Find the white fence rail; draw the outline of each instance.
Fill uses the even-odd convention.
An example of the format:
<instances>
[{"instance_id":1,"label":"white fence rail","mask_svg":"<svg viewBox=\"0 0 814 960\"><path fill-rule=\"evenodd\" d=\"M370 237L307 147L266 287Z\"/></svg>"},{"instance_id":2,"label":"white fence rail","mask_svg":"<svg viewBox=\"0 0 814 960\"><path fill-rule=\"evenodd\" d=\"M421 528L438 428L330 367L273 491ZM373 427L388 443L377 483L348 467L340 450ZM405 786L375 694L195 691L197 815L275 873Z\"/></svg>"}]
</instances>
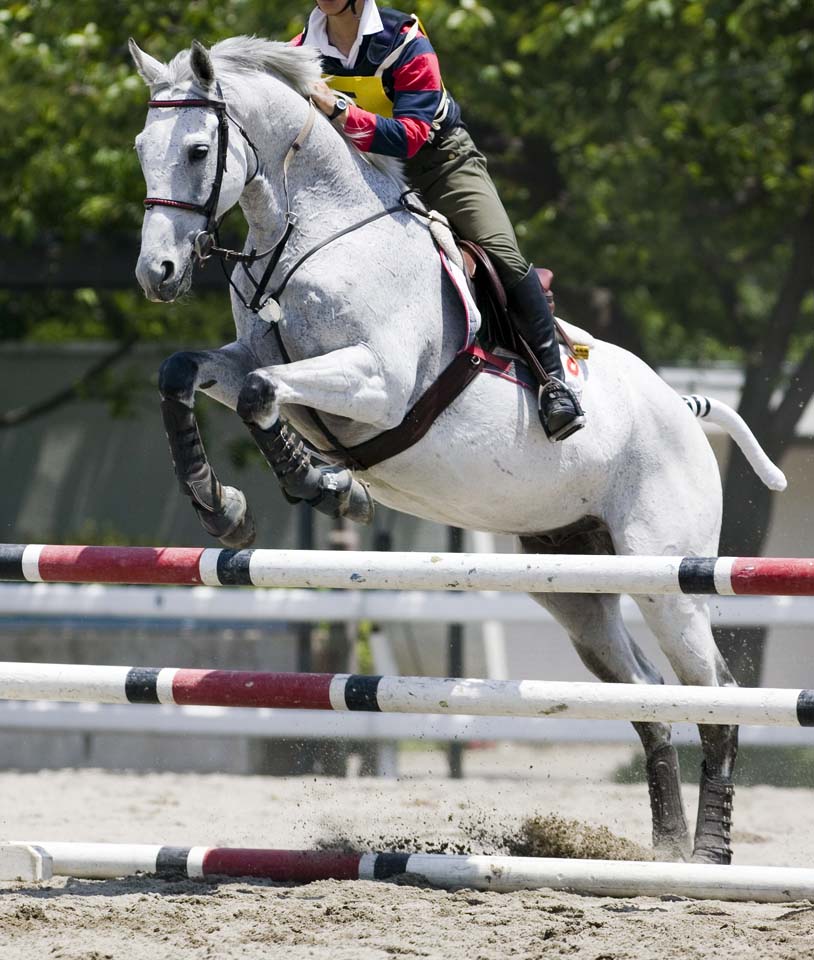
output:
<instances>
[{"instance_id":1,"label":"white fence rail","mask_svg":"<svg viewBox=\"0 0 814 960\"><path fill-rule=\"evenodd\" d=\"M370 620L379 623L481 624L493 620L505 625L554 622L548 613L526 596L484 592L464 594L412 591L374 591L134 586L0 583L0 615L8 618L181 621L195 621L215 624ZM382 742L405 739L450 742L510 740L516 742L637 742L636 735L628 722L446 716L355 714L334 715L304 711L144 706L137 711L118 705L0 702L0 731L154 734L295 739L347 738ZM714 623L729 626L761 624L772 627L806 627L814 624L814 597L709 597ZM741 730L742 744L812 744L812 734L805 728L746 727ZM631 597L621 597L625 620L632 625L643 623L639 609ZM694 725L676 724L673 731L678 742L698 742Z\"/></svg>"},{"instance_id":2,"label":"white fence rail","mask_svg":"<svg viewBox=\"0 0 814 960\"><path fill-rule=\"evenodd\" d=\"M223 587L147 587L133 586L0 583L0 617L92 618L261 622L373 621L380 623L449 623L478 624L489 620L507 623L553 622L550 615L526 595L479 592L466 594L413 591L376 591L285 589L251 589ZM709 598L713 621L719 625L811 626L814 622L814 597L714 597ZM622 597L623 614L629 624L644 623L638 607L630 597Z\"/></svg>"},{"instance_id":3,"label":"white fence rail","mask_svg":"<svg viewBox=\"0 0 814 960\"><path fill-rule=\"evenodd\" d=\"M307 710L141 705L136 710L130 705L6 701L0 703L0 730L52 733L108 733L186 735L304 740L315 739L341 739L377 741L418 740L430 742L493 742L542 743L573 742L639 743L631 724L625 721L593 721L534 718L351 713L334 714ZM751 726L740 728L740 743L755 745L814 745L811 728ZM676 743L698 743L697 727L690 724L674 724L673 732Z\"/></svg>"}]
</instances>

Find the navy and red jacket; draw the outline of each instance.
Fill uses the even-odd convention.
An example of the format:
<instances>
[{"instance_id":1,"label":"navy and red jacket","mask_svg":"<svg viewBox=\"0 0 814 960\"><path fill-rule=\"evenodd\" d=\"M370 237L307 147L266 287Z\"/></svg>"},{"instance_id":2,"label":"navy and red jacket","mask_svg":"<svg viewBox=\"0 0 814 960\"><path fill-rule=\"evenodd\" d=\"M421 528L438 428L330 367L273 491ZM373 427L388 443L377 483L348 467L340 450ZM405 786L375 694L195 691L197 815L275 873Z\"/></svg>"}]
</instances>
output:
<instances>
[{"instance_id":1,"label":"navy and red jacket","mask_svg":"<svg viewBox=\"0 0 814 960\"><path fill-rule=\"evenodd\" d=\"M460 107L444 90L437 56L427 37L420 30L393 64L384 71L381 78L386 95L393 103L392 118L369 112L354 104L350 103L344 129L359 149L404 159L412 158L437 132L442 134L462 124ZM413 23L413 17L391 8L379 8L384 30L364 37L354 66L348 68L335 58L322 56L323 72L333 76L374 76L379 65L401 42ZM291 41L293 45L302 45L306 35L305 30ZM446 102L442 117L433 125L445 97Z\"/></svg>"}]
</instances>

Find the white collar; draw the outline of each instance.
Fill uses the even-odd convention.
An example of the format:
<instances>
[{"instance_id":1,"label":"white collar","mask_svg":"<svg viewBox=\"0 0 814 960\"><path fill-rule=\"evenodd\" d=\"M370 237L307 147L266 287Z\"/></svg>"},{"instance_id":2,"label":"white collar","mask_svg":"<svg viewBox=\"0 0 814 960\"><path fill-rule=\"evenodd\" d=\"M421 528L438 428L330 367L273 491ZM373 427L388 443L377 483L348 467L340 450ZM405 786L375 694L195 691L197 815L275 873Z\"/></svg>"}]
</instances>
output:
<instances>
[{"instance_id":1,"label":"white collar","mask_svg":"<svg viewBox=\"0 0 814 960\"><path fill-rule=\"evenodd\" d=\"M383 30L383 24L375 0L365 0L356 39L347 57L331 44L328 38L327 27L327 17L317 6L310 15L304 45L317 47L322 55L337 59L348 69L352 68L356 61L362 41L366 36L377 33Z\"/></svg>"}]
</instances>

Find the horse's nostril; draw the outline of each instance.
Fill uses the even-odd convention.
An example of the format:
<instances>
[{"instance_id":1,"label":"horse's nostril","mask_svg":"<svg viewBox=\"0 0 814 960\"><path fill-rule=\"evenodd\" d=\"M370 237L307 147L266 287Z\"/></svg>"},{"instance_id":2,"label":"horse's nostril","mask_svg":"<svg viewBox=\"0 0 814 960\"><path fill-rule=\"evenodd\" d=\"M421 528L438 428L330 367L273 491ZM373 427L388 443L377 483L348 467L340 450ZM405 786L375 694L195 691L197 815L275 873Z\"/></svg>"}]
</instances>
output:
<instances>
[{"instance_id":1,"label":"horse's nostril","mask_svg":"<svg viewBox=\"0 0 814 960\"><path fill-rule=\"evenodd\" d=\"M173 276L174 270L174 264L170 261L163 261L161 265L162 269L161 285L167 281Z\"/></svg>"}]
</instances>

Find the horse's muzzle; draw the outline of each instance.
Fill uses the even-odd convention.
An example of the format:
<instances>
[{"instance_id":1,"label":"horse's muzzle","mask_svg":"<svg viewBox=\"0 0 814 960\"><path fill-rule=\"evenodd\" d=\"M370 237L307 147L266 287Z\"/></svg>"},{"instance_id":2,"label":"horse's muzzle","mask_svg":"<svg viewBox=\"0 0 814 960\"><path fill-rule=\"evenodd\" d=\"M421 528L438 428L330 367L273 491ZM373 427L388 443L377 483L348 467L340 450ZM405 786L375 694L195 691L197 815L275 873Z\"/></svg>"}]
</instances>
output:
<instances>
[{"instance_id":1,"label":"horse's muzzle","mask_svg":"<svg viewBox=\"0 0 814 960\"><path fill-rule=\"evenodd\" d=\"M184 265L180 265L170 258L162 259L152 259L140 258L136 267L136 277L147 298L154 302L172 302L188 291L191 281L191 260L187 260Z\"/></svg>"}]
</instances>

